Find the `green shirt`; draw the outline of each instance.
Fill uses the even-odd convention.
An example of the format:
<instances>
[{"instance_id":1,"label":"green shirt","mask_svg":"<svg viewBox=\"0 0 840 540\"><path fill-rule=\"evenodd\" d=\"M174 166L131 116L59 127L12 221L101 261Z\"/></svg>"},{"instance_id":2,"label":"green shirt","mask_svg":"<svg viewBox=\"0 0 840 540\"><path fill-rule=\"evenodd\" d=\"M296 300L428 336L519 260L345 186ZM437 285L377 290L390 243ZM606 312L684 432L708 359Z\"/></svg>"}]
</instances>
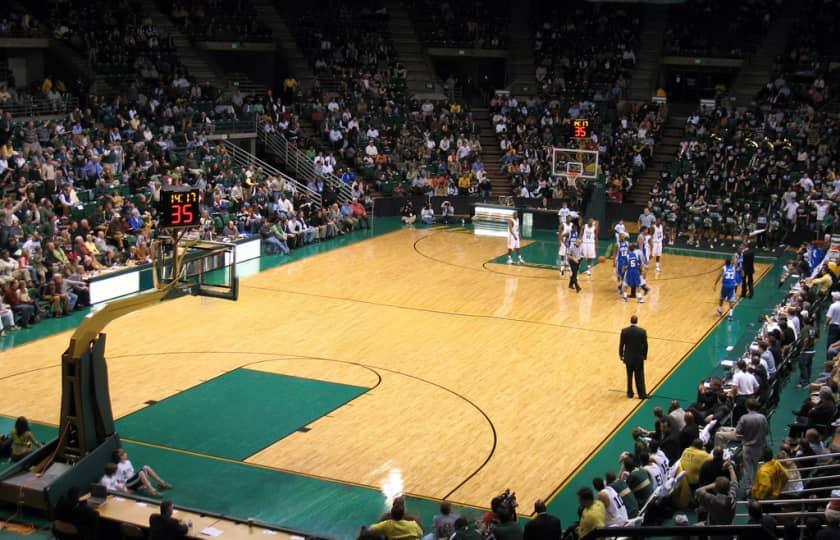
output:
<instances>
[{"instance_id":1,"label":"green shirt","mask_svg":"<svg viewBox=\"0 0 840 540\"><path fill-rule=\"evenodd\" d=\"M493 532L496 540L523 540L523 530L516 521L507 522L507 523L501 523L495 526Z\"/></svg>"},{"instance_id":2,"label":"green shirt","mask_svg":"<svg viewBox=\"0 0 840 540\"><path fill-rule=\"evenodd\" d=\"M633 518L637 516L639 511L639 506L636 497L626 482L620 479L618 479L609 485L620 495L627 510L628 518Z\"/></svg>"},{"instance_id":3,"label":"green shirt","mask_svg":"<svg viewBox=\"0 0 840 540\"><path fill-rule=\"evenodd\" d=\"M653 492L653 488L647 471L642 468L637 468L627 477L627 483L633 492L640 507L644 505Z\"/></svg>"}]
</instances>

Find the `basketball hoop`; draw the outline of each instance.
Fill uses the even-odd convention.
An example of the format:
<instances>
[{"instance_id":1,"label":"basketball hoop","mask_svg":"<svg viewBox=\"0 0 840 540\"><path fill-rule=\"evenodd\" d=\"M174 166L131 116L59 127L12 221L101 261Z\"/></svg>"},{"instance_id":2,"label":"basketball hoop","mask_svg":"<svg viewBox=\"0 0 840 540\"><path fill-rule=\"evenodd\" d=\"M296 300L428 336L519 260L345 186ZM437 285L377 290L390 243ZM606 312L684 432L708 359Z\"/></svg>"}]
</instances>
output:
<instances>
[{"instance_id":1,"label":"basketball hoop","mask_svg":"<svg viewBox=\"0 0 840 540\"><path fill-rule=\"evenodd\" d=\"M577 179L580 175L580 173L576 171L566 171L565 175L567 179L567 187L576 187L576 183Z\"/></svg>"}]
</instances>

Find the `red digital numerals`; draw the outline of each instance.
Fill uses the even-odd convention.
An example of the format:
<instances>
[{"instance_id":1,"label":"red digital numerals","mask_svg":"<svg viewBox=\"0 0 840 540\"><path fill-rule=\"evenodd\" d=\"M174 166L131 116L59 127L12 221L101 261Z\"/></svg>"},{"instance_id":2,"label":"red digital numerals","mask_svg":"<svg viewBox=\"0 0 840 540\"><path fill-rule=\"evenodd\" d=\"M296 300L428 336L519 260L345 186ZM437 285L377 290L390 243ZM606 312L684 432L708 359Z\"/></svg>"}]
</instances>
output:
<instances>
[{"instance_id":1,"label":"red digital numerals","mask_svg":"<svg viewBox=\"0 0 840 540\"><path fill-rule=\"evenodd\" d=\"M186 203L178 204L176 203L171 205L170 210L170 223L172 226L183 225L192 225L195 220L195 214L193 210L193 203Z\"/></svg>"}]
</instances>

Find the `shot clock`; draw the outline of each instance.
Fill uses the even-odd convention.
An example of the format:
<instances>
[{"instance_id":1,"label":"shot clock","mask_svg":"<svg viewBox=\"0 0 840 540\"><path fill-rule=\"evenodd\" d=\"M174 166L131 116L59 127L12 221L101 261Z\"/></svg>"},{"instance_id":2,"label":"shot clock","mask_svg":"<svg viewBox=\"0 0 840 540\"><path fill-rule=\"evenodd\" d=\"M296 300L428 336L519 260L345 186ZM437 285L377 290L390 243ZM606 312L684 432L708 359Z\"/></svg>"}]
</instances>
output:
<instances>
[{"instance_id":1,"label":"shot clock","mask_svg":"<svg viewBox=\"0 0 840 540\"><path fill-rule=\"evenodd\" d=\"M160 194L160 200L158 208L159 221L158 226L162 228L185 228L196 227L200 225L200 212L199 189L186 186L172 186L162 188Z\"/></svg>"},{"instance_id":2,"label":"shot clock","mask_svg":"<svg viewBox=\"0 0 840 540\"><path fill-rule=\"evenodd\" d=\"M588 119L574 119L572 123L573 138L589 138L591 133L590 130L590 124Z\"/></svg>"}]
</instances>

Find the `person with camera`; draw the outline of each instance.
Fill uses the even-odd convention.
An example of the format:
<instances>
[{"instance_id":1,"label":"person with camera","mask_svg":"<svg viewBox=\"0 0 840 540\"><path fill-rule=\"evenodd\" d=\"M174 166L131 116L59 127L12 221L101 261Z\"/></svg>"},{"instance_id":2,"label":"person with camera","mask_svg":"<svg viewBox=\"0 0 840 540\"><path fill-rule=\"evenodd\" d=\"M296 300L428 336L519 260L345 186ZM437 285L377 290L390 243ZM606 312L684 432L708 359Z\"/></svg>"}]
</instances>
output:
<instances>
[{"instance_id":1,"label":"person with camera","mask_svg":"<svg viewBox=\"0 0 840 540\"><path fill-rule=\"evenodd\" d=\"M516 509L518 505L515 494L508 490L491 500L491 511L486 514L482 519L482 533L486 536L492 535L497 540L522 540L523 536L523 532L517 521Z\"/></svg>"},{"instance_id":2,"label":"person with camera","mask_svg":"<svg viewBox=\"0 0 840 540\"><path fill-rule=\"evenodd\" d=\"M705 485L698 488L695 494L696 501L706 513L706 525L725 525L732 524L735 516L735 507L738 491L738 484L735 469L731 462L727 462L724 467L729 477L721 476L717 477L714 482ZM730 535L720 537L710 537L711 540L715 540L719 538L730 538Z\"/></svg>"}]
</instances>

